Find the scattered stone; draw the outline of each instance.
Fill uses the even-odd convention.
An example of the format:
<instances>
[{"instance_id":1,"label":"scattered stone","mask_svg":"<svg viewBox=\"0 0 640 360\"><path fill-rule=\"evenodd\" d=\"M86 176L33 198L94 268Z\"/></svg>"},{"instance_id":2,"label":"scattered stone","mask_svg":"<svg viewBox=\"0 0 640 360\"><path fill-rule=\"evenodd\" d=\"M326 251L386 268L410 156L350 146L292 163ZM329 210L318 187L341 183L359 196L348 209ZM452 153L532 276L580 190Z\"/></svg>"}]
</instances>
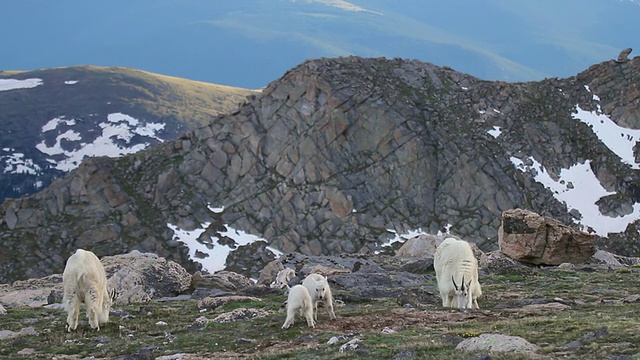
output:
<instances>
[{"instance_id":1,"label":"scattered stone","mask_svg":"<svg viewBox=\"0 0 640 360\"><path fill-rule=\"evenodd\" d=\"M188 328L189 331L195 331L204 329L210 321L207 317L203 316L197 317L194 321Z\"/></svg>"},{"instance_id":2,"label":"scattered stone","mask_svg":"<svg viewBox=\"0 0 640 360\"><path fill-rule=\"evenodd\" d=\"M52 289L48 297L47 298L47 304L49 305L59 303L61 303L63 298L63 291L60 289Z\"/></svg>"},{"instance_id":3,"label":"scattered stone","mask_svg":"<svg viewBox=\"0 0 640 360\"><path fill-rule=\"evenodd\" d=\"M510 336L498 334L481 334L479 336L467 339L459 343L456 347L457 350L472 351L485 351L512 352L535 353L541 349L537 346L530 343L524 339L516 336Z\"/></svg>"},{"instance_id":4,"label":"scattered stone","mask_svg":"<svg viewBox=\"0 0 640 360\"><path fill-rule=\"evenodd\" d=\"M32 327L26 327L28 328L23 328L19 331L17 332L9 330L0 330L0 339L10 339L22 336L37 335L38 335L38 332Z\"/></svg>"},{"instance_id":5,"label":"scattered stone","mask_svg":"<svg viewBox=\"0 0 640 360\"><path fill-rule=\"evenodd\" d=\"M6 315L7 313L7 311L1 303L0 305L0 315Z\"/></svg>"},{"instance_id":6,"label":"scattered stone","mask_svg":"<svg viewBox=\"0 0 640 360\"><path fill-rule=\"evenodd\" d=\"M261 317L265 317L271 314L271 312L260 309L244 308L233 309L231 312L224 313L219 315L211 321L221 323L240 321L249 320Z\"/></svg>"},{"instance_id":7,"label":"scattered stone","mask_svg":"<svg viewBox=\"0 0 640 360\"><path fill-rule=\"evenodd\" d=\"M635 303L640 302L640 295L637 294L629 296L623 300L623 302L628 303Z\"/></svg>"},{"instance_id":8,"label":"scattered stone","mask_svg":"<svg viewBox=\"0 0 640 360\"><path fill-rule=\"evenodd\" d=\"M17 352L18 355L22 355L24 356L28 355L32 355L36 353L35 349L31 348L26 348Z\"/></svg>"},{"instance_id":9,"label":"scattered stone","mask_svg":"<svg viewBox=\"0 0 640 360\"><path fill-rule=\"evenodd\" d=\"M359 336L360 334L356 332L352 332L354 333L343 334L345 335L331 337L328 341L327 344L332 345L346 340L350 338L352 338L356 336Z\"/></svg>"},{"instance_id":10,"label":"scattered stone","mask_svg":"<svg viewBox=\"0 0 640 360\"><path fill-rule=\"evenodd\" d=\"M394 355L392 359L395 360L410 360L415 359L417 355L415 351L411 350L406 350L408 351L403 351L398 353Z\"/></svg>"},{"instance_id":11,"label":"scattered stone","mask_svg":"<svg viewBox=\"0 0 640 360\"><path fill-rule=\"evenodd\" d=\"M355 338L344 344L339 348L339 352L341 353L358 349L362 344L364 342L359 338Z\"/></svg>"},{"instance_id":12,"label":"scattered stone","mask_svg":"<svg viewBox=\"0 0 640 360\"><path fill-rule=\"evenodd\" d=\"M152 346L150 347L146 347L141 349L136 353L128 355L124 355L114 358L114 360L154 360L156 359L154 355L153 356L153 351L158 349L158 347Z\"/></svg>"},{"instance_id":13,"label":"scattered stone","mask_svg":"<svg viewBox=\"0 0 640 360\"><path fill-rule=\"evenodd\" d=\"M217 308L229 302L255 301L258 302L262 301L262 299L255 297L242 296L232 295L233 296L211 297L207 297L198 301L197 306L198 309L204 309L204 308L212 310Z\"/></svg>"},{"instance_id":14,"label":"scattered stone","mask_svg":"<svg viewBox=\"0 0 640 360\"><path fill-rule=\"evenodd\" d=\"M577 230L549 217L542 216L531 211L520 209L513 209L502 212L502 223L498 232L498 239L500 250L508 256L516 260L535 264L558 265L564 263L570 263L574 264L587 263L595 252L595 235Z\"/></svg>"},{"instance_id":15,"label":"scattered stone","mask_svg":"<svg viewBox=\"0 0 640 360\"><path fill-rule=\"evenodd\" d=\"M157 326L167 326L168 324L166 322L162 321L159 321L154 324Z\"/></svg>"},{"instance_id":16,"label":"scattered stone","mask_svg":"<svg viewBox=\"0 0 640 360\"><path fill-rule=\"evenodd\" d=\"M397 331L393 329L388 327L384 327L381 332L381 333L386 334L393 334L397 332Z\"/></svg>"}]
</instances>

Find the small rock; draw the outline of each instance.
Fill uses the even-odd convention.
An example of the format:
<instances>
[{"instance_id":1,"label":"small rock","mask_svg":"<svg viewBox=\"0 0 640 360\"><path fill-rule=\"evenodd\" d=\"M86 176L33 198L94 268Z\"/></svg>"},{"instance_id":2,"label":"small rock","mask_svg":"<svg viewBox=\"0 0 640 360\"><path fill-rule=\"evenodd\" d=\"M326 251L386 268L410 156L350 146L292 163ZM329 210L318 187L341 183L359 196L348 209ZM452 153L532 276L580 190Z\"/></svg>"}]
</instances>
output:
<instances>
[{"instance_id":1,"label":"small rock","mask_svg":"<svg viewBox=\"0 0 640 360\"><path fill-rule=\"evenodd\" d=\"M363 341L359 338L355 338L344 344L339 348L339 352L343 353L343 352L355 350L359 348Z\"/></svg>"},{"instance_id":2,"label":"small rock","mask_svg":"<svg viewBox=\"0 0 640 360\"><path fill-rule=\"evenodd\" d=\"M636 294L637 295L633 295L629 296L623 300L623 302L628 303L635 303L640 302L640 295Z\"/></svg>"},{"instance_id":3,"label":"small rock","mask_svg":"<svg viewBox=\"0 0 640 360\"><path fill-rule=\"evenodd\" d=\"M22 355L31 355L35 354L35 349L31 348L26 348L17 352L17 354Z\"/></svg>"},{"instance_id":4,"label":"small rock","mask_svg":"<svg viewBox=\"0 0 640 360\"><path fill-rule=\"evenodd\" d=\"M7 311L6 310L3 306L4 305L0 304L0 315L6 315Z\"/></svg>"},{"instance_id":5,"label":"small rock","mask_svg":"<svg viewBox=\"0 0 640 360\"><path fill-rule=\"evenodd\" d=\"M397 332L397 331L388 327L385 327L381 332L384 334L393 334Z\"/></svg>"},{"instance_id":6,"label":"small rock","mask_svg":"<svg viewBox=\"0 0 640 360\"><path fill-rule=\"evenodd\" d=\"M251 344L255 342L255 340L243 338L240 338L235 341L235 343L238 345L244 345Z\"/></svg>"},{"instance_id":7,"label":"small rock","mask_svg":"<svg viewBox=\"0 0 640 360\"><path fill-rule=\"evenodd\" d=\"M407 350L409 351L403 351L398 353L394 355L392 359L395 360L411 360L416 358L416 352L411 350Z\"/></svg>"},{"instance_id":8,"label":"small rock","mask_svg":"<svg viewBox=\"0 0 640 360\"><path fill-rule=\"evenodd\" d=\"M166 322L162 321L159 321L154 324L157 326L167 326L168 324Z\"/></svg>"},{"instance_id":9,"label":"small rock","mask_svg":"<svg viewBox=\"0 0 640 360\"><path fill-rule=\"evenodd\" d=\"M10 331L12 330L0 330L0 339L9 339L22 336L31 335L38 335L38 332L32 327L22 328L19 332Z\"/></svg>"},{"instance_id":10,"label":"small rock","mask_svg":"<svg viewBox=\"0 0 640 360\"><path fill-rule=\"evenodd\" d=\"M353 332L355 333L350 333L343 335L335 337L330 338L327 344L332 345L342 341L346 340L355 336L361 335L359 333Z\"/></svg>"}]
</instances>

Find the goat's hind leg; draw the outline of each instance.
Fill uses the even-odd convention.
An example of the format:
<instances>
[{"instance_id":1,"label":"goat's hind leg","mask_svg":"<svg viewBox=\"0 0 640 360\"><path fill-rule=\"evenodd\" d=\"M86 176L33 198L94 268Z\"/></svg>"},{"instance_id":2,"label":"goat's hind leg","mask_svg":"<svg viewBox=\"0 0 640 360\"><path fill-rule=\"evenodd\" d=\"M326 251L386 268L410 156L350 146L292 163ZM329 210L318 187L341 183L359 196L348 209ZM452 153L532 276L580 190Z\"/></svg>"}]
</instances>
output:
<instances>
[{"instance_id":1,"label":"goat's hind leg","mask_svg":"<svg viewBox=\"0 0 640 360\"><path fill-rule=\"evenodd\" d=\"M294 324L295 312L295 310L293 309L288 308L287 311L287 316L285 321L282 327L284 329L286 329L290 327L290 325Z\"/></svg>"}]
</instances>

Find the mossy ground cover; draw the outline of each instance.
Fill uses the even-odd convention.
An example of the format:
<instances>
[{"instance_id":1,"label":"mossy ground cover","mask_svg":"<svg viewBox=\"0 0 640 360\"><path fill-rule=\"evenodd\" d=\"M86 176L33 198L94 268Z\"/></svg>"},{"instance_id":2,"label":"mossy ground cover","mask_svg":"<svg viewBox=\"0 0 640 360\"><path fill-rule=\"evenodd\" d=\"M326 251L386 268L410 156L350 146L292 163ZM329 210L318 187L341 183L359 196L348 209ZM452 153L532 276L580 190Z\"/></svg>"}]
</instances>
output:
<instances>
[{"instance_id":1,"label":"mossy ground cover","mask_svg":"<svg viewBox=\"0 0 640 360\"><path fill-rule=\"evenodd\" d=\"M38 336L28 335L1 340L0 357L13 360L22 349L34 349L29 358L47 358L68 356L106 358L138 353L145 348L156 356L184 353L197 354L197 358L226 359L240 358L255 359L356 359L360 358L391 359L395 356L419 359L472 359L487 352L464 353L454 349L461 340L485 333L519 336L540 347L540 358L606 359L616 356L627 356L633 359L640 359L640 303L622 301L630 296L640 293L639 268L631 268L621 271L576 272L545 269L533 269L525 274L483 275L482 279L484 296L479 300L482 310L464 313L431 305L415 308L404 308L393 299L380 299L348 304L336 308L338 320L330 321L324 309L320 309L319 322L315 329L309 329L300 318L289 330L280 329L286 315L281 309L284 295L266 297L262 300L228 303L212 311L199 311L194 300L137 304L116 308L116 314L99 332L91 331L84 317L76 333L64 332L65 314L62 310L37 308L8 309L8 313L0 318L0 329L16 331L31 326L38 332ZM196 318L204 316L211 320L218 315L241 307L262 309L271 312L268 316L251 320L226 323L209 322L205 327L197 326ZM363 341L361 349L342 353L338 349L346 340L334 345L326 344L331 337L354 333ZM525 359L524 355L513 353L491 353L493 359ZM386 328L396 331L389 334L382 331ZM340 291L335 291L336 298L340 298Z\"/></svg>"}]
</instances>

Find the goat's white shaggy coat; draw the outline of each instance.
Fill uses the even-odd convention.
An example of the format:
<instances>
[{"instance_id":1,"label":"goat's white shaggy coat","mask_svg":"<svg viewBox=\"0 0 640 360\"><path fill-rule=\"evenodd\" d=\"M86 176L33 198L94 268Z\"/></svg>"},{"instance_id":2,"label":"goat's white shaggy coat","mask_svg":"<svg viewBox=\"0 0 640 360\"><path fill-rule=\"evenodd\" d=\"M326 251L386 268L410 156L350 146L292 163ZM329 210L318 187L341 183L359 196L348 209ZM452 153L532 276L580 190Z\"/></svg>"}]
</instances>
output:
<instances>
[{"instance_id":1,"label":"goat's white shaggy coat","mask_svg":"<svg viewBox=\"0 0 640 360\"><path fill-rule=\"evenodd\" d=\"M281 289L285 287L289 290L289 281L290 281L296 276L295 271L295 270L290 268L286 268L284 269L279 271L274 282L271 283L270 287L273 288Z\"/></svg>"},{"instance_id":2,"label":"goat's white shaggy coat","mask_svg":"<svg viewBox=\"0 0 640 360\"><path fill-rule=\"evenodd\" d=\"M311 297L305 287L301 285L296 285L290 288L287 301L287 317L282 327L283 329L287 329L290 325L294 324L295 317L295 313L298 309L301 315L305 318L309 327L314 328L315 326L315 322L313 318L313 311Z\"/></svg>"},{"instance_id":3,"label":"goat's white shaggy coat","mask_svg":"<svg viewBox=\"0 0 640 360\"><path fill-rule=\"evenodd\" d=\"M92 329L99 330L99 325L108 322L109 318L109 313L115 293L109 293L107 289L107 283L106 274L103 265L93 252L79 249L67 260L63 275L63 286L64 290L63 303L68 314L67 321L67 330L70 331L77 329L80 306L81 303L85 303L87 316Z\"/></svg>"},{"instance_id":4,"label":"goat's white shaggy coat","mask_svg":"<svg viewBox=\"0 0 640 360\"><path fill-rule=\"evenodd\" d=\"M333 300L331 290L328 283L328 279L326 277L319 274L310 274L303 280L302 284L308 291L311 297L314 311L314 318L317 322L318 314L318 302L323 302L331 319L336 319L333 307Z\"/></svg>"},{"instance_id":5,"label":"goat's white shaggy coat","mask_svg":"<svg viewBox=\"0 0 640 360\"><path fill-rule=\"evenodd\" d=\"M457 307L461 309L474 308L479 309L477 298L482 295L481 287L478 280L478 264L470 245L466 241L450 238L446 238L438 247L434 256L434 265L438 286L442 300L443 307ZM453 301L457 297L457 304Z\"/></svg>"}]
</instances>

